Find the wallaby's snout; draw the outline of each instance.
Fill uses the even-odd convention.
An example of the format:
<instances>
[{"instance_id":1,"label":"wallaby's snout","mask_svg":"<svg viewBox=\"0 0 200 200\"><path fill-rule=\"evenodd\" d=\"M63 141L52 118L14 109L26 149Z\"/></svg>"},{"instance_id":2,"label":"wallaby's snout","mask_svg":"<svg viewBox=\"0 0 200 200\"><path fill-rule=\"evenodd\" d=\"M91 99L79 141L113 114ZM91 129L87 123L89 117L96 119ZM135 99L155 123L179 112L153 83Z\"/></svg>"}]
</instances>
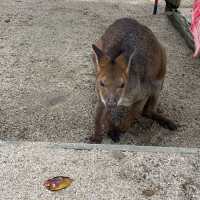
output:
<instances>
[{"instance_id":1,"label":"wallaby's snout","mask_svg":"<svg viewBox=\"0 0 200 200\"><path fill-rule=\"evenodd\" d=\"M107 111L108 110L112 110L117 107L117 105L119 100L120 99L116 97L116 96L112 94L108 96L106 102Z\"/></svg>"}]
</instances>

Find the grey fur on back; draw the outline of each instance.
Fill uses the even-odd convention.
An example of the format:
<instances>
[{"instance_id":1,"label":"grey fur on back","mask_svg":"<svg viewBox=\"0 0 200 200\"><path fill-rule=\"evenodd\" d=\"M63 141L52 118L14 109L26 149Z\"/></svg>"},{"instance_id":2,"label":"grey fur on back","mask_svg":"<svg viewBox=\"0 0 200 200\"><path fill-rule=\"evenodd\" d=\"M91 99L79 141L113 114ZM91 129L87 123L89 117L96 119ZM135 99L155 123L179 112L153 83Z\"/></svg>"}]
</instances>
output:
<instances>
[{"instance_id":1,"label":"grey fur on back","mask_svg":"<svg viewBox=\"0 0 200 200\"><path fill-rule=\"evenodd\" d=\"M153 64L154 58L157 52L159 57L159 49L160 45L158 41L150 29L140 23L134 19L130 18L123 18L116 21L110 26L108 28L102 37L103 45L103 49L106 54L113 60L122 53L125 57L128 64L129 60L129 59L131 55L136 49L135 54L132 60L133 64L146 68L149 65ZM145 70L140 68L141 72Z\"/></svg>"}]
</instances>

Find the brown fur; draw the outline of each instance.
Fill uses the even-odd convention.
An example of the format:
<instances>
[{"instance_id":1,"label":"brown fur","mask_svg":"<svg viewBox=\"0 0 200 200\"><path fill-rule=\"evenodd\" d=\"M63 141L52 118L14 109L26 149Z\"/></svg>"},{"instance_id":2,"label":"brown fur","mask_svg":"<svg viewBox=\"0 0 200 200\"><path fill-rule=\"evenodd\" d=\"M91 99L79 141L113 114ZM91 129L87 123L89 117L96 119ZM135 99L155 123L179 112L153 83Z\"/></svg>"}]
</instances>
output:
<instances>
[{"instance_id":1,"label":"brown fur","mask_svg":"<svg viewBox=\"0 0 200 200\"><path fill-rule=\"evenodd\" d=\"M155 37L151 30L137 22L135 19L124 18L118 20L108 27L108 28L93 48L94 51L93 58L94 63L97 69L97 94L99 98L98 103L95 124L95 134L91 137L91 142L100 143L107 132L115 142L119 140L119 134L128 130L133 122L139 115L143 115L156 121L163 126L172 130L176 129L176 125L170 120L156 113L156 108L159 96L163 83L166 72L166 55L165 50Z\"/></svg>"}]
</instances>

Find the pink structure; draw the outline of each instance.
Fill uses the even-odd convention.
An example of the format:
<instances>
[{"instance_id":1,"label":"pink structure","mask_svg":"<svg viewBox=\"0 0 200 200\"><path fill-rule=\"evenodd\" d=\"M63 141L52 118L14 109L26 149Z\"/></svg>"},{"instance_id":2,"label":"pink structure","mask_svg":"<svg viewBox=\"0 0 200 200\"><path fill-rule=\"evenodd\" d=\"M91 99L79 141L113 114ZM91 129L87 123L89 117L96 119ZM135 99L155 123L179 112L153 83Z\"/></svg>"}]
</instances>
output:
<instances>
[{"instance_id":1,"label":"pink structure","mask_svg":"<svg viewBox=\"0 0 200 200\"><path fill-rule=\"evenodd\" d=\"M200 56L200 0L195 0L194 4L193 5L192 17L192 21L191 25L190 30L192 33L194 39L195 47L195 51L193 55L193 58L196 58Z\"/></svg>"}]
</instances>

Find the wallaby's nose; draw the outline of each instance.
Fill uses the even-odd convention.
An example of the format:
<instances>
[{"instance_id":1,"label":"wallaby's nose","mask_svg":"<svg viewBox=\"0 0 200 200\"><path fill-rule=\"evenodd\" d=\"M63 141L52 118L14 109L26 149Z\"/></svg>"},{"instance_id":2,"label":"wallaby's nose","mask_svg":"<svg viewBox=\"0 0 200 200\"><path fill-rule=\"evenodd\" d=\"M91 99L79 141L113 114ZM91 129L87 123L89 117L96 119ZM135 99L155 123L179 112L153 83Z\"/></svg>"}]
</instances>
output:
<instances>
[{"instance_id":1,"label":"wallaby's nose","mask_svg":"<svg viewBox=\"0 0 200 200\"><path fill-rule=\"evenodd\" d=\"M117 106L117 99L114 95L110 95L107 99L106 103L107 107L112 109L113 108Z\"/></svg>"}]
</instances>

